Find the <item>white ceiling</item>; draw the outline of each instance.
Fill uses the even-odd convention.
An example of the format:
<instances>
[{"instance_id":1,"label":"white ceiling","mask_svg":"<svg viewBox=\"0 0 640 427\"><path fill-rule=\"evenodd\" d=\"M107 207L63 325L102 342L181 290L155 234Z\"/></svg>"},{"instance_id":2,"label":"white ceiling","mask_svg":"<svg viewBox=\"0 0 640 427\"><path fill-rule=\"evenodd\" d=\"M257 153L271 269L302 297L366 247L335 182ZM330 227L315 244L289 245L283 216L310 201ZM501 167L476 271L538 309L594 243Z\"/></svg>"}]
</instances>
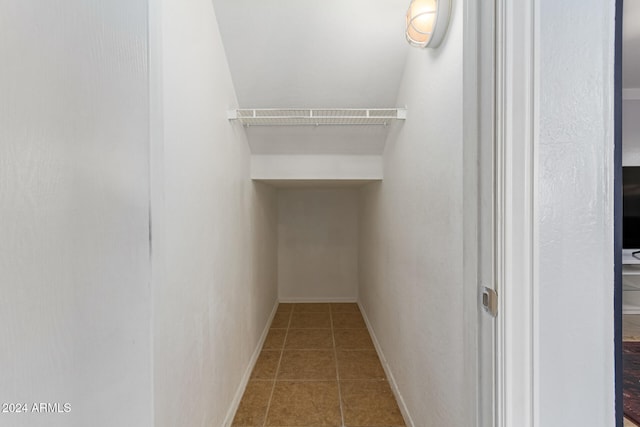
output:
<instances>
[{"instance_id":1,"label":"white ceiling","mask_svg":"<svg viewBox=\"0 0 640 427\"><path fill-rule=\"evenodd\" d=\"M213 0L219 26L239 102L241 108L298 107L357 108L364 107L375 108L394 107L409 46L404 39L404 17L409 0Z\"/></svg>"},{"instance_id":2,"label":"white ceiling","mask_svg":"<svg viewBox=\"0 0 640 427\"><path fill-rule=\"evenodd\" d=\"M640 88L640 0L626 0L624 3L623 16L623 88Z\"/></svg>"}]
</instances>

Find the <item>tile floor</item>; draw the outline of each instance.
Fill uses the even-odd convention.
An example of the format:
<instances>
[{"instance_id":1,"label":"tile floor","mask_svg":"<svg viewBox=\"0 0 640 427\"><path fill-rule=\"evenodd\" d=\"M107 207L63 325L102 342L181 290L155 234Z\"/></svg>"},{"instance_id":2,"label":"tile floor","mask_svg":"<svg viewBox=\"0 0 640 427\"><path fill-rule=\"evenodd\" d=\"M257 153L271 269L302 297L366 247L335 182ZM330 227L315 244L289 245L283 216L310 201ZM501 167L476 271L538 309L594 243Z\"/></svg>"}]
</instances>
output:
<instances>
[{"instance_id":1,"label":"tile floor","mask_svg":"<svg viewBox=\"0 0 640 427\"><path fill-rule=\"evenodd\" d=\"M640 341L640 315L623 315L623 341ZM635 423L625 418L624 421L624 427L638 427Z\"/></svg>"},{"instance_id":2,"label":"tile floor","mask_svg":"<svg viewBox=\"0 0 640 427\"><path fill-rule=\"evenodd\" d=\"M380 363L361 315L356 304L280 304L233 422L234 427L298 426L393 427L405 425ZM640 315L623 315L623 341L640 341ZM635 423L625 418L623 427L637 427Z\"/></svg>"},{"instance_id":3,"label":"tile floor","mask_svg":"<svg viewBox=\"0 0 640 427\"><path fill-rule=\"evenodd\" d=\"M280 304L233 422L234 427L264 427L269 426L398 427L405 426L403 419L357 305L348 303L332 304L309 303L305 304Z\"/></svg>"}]
</instances>

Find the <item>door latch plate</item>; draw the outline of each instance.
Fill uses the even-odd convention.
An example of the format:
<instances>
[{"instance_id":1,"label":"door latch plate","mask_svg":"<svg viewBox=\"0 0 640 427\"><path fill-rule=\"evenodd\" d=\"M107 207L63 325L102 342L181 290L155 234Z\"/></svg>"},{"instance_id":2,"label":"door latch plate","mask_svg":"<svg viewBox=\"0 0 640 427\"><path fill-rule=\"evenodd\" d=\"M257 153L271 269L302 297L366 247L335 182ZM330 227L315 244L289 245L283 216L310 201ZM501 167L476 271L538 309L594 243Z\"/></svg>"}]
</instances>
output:
<instances>
[{"instance_id":1,"label":"door latch plate","mask_svg":"<svg viewBox=\"0 0 640 427\"><path fill-rule=\"evenodd\" d=\"M484 310L492 316L496 318L498 311L498 296L496 291L492 288L484 287L482 294L482 306Z\"/></svg>"}]
</instances>

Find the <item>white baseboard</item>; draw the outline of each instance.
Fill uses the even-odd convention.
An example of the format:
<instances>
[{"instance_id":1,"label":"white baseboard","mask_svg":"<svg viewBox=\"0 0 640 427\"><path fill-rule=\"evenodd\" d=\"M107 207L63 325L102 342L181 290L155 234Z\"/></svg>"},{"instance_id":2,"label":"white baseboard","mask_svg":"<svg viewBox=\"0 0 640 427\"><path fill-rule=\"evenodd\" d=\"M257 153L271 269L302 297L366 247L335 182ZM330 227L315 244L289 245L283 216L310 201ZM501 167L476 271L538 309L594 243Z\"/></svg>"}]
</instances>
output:
<instances>
[{"instance_id":1,"label":"white baseboard","mask_svg":"<svg viewBox=\"0 0 640 427\"><path fill-rule=\"evenodd\" d=\"M270 326L276 313L278 305L278 301L276 301L265 327L256 347L239 385L233 399L224 421L223 426L226 427L230 427L248 383L252 372L260 353L269 331Z\"/></svg>"},{"instance_id":2,"label":"white baseboard","mask_svg":"<svg viewBox=\"0 0 640 427\"><path fill-rule=\"evenodd\" d=\"M296 298L294 297L290 298L286 297L284 298L280 297L279 302L284 303L357 303L357 297L349 297L327 298L322 297L314 298Z\"/></svg>"},{"instance_id":3,"label":"white baseboard","mask_svg":"<svg viewBox=\"0 0 640 427\"><path fill-rule=\"evenodd\" d=\"M399 408L406 423L407 427L415 427L415 425L397 385L395 378L389 366L370 322L364 309L360 303L357 302L363 316L365 323L370 334L375 348L377 352L393 393L398 403Z\"/></svg>"},{"instance_id":4,"label":"white baseboard","mask_svg":"<svg viewBox=\"0 0 640 427\"><path fill-rule=\"evenodd\" d=\"M631 314L635 315L640 314L640 307L636 306L627 306L623 305L623 315Z\"/></svg>"}]
</instances>

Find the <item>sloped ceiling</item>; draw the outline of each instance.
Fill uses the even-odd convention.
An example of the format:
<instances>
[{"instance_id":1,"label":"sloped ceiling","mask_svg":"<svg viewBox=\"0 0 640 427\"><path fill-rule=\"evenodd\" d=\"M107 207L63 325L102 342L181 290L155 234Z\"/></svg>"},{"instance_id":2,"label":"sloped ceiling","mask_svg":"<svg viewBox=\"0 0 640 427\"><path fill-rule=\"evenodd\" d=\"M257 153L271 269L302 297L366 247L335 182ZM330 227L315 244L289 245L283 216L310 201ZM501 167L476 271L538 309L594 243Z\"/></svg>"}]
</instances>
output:
<instances>
[{"instance_id":1,"label":"sloped ceiling","mask_svg":"<svg viewBox=\"0 0 640 427\"><path fill-rule=\"evenodd\" d=\"M629 0L624 2L623 17L623 88L640 88L640 0Z\"/></svg>"},{"instance_id":2,"label":"sloped ceiling","mask_svg":"<svg viewBox=\"0 0 640 427\"><path fill-rule=\"evenodd\" d=\"M213 0L220 29L240 105L244 108L294 107L385 107L394 106L409 45L404 40L404 14L408 6L409 0ZM629 0L624 3L623 88L640 88L640 0Z\"/></svg>"},{"instance_id":3,"label":"sloped ceiling","mask_svg":"<svg viewBox=\"0 0 640 427\"><path fill-rule=\"evenodd\" d=\"M219 26L239 102L241 108L298 107L356 108L363 107L394 107L406 57L409 47L404 38L404 16L409 0L213 0Z\"/></svg>"}]
</instances>

